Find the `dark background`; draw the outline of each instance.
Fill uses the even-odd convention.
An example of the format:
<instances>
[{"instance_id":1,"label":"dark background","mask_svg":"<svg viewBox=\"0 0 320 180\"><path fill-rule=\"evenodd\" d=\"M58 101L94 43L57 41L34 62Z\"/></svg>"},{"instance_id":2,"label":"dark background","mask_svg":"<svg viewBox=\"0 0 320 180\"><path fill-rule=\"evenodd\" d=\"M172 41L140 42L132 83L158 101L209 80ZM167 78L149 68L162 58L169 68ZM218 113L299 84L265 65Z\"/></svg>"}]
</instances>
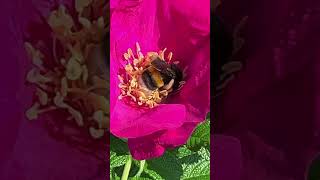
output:
<instances>
[{"instance_id":1,"label":"dark background","mask_svg":"<svg viewBox=\"0 0 320 180\"><path fill-rule=\"evenodd\" d=\"M319 26L319 2L315 1L277 0L265 1L231 1L225 0L218 8L216 14L223 22L228 31L232 32L235 26L243 16L248 16L247 24L242 34L246 42L243 48L236 57L237 61L244 62L242 70L234 74L235 77L224 90L223 95L213 99L213 108L214 116L212 145L214 150L212 155L213 177L220 179L241 179L246 180L257 179L261 180L268 179L291 179L300 180L305 179L311 161L317 154L319 150L319 77L320 73L319 64ZM219 71L222 64L231 60L224 54L228 54L228 38L222 39L226 31L222 29L223 33L213 34L213 57L212 62L214 71ZM218 79L219 73L213 72L214 79Z\"/></svg>"}]
</instances>

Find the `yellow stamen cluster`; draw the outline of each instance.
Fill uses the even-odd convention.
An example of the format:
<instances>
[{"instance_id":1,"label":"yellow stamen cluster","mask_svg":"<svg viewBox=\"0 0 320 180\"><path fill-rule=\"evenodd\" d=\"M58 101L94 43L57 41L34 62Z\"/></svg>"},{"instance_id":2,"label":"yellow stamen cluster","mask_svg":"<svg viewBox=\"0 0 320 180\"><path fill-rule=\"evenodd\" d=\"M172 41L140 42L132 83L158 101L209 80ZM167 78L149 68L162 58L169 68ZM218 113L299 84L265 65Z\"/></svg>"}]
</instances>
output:
<instances>
[{"instance_id":1,"label":"yellow stamen cluster","mask_svg":"<svg viewBox=\"0 0 320 180\"><path fill-rule=\"evenodd\" d=\"M152 108L156 106L163 101L163 99L167 97L169 92L168 90L161 90L157 89L152 91L141 85L141 80L142 82L141 76L144 71L150 64L152 56L157 55L162 59L168 62L170 62L172 58L172 53L171 51L165 59L164 55L167 48L158 52L149 52L144 56L141 51L140 45L136 42L136 56L130 47L124 55L124 58L127 64L124 68L126 73L118 75L118 78L120 82L119 85L120 91L121 93L118 98L121 99L127 97L132 100L131 102L140 106L146 106Z\"/></svg>"},{"instance_id":2,"label":"yellow stamen cluster","mask_svg":"<svg viewBox=\"0 0 320 180\"><path fill-rule=\"evenodd\" d=\"M60 5L58 9L53 11L47 19L52 31L53 46L52 53L56 65L53 67L47 67L45 59L51 54L45 54L40 51L41 46L33 45L26 41L25 48L34 66L27 74L26 79L28 82L37 86L35 95L36 100L30 109L26 110L26 117L30 120L37 119L39 114L54 110L62 110L68 112L70 116L65 118L71 120L72 118L79 127L86 127L93 138L101 138L104 134L108 126L109 103L107 99L109 79L105 75L96 73L94 67L98 66L96 56L92 53L97 49L102 50L103 36L105 36L108 30L106 18L102 16L94 18L88 15L92 10L101 12L106 7L101 7L101 2L97 0L76 0L75 5L78 15L78 20L73 19L68 13L63 5ZM61 46L63 55L57 53L58 41ZM105 61L101 54L100 61ZM76 21L82 26L76 26ZM108 6L107 3L102 6ZM100 9L93 9L99 7Z\"/></svg>"}]
</instances>

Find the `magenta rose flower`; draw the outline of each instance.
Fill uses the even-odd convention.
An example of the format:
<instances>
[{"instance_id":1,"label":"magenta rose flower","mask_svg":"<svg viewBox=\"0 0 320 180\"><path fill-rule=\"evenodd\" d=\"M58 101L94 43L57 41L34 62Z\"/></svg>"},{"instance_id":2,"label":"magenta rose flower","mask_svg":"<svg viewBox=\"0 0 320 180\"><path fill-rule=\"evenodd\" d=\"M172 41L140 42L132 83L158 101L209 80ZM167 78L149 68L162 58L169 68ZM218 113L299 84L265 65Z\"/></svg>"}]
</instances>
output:
<instances>
[{"instance_id":1,"label":"magenta rose flower","mask_svg":"<svg viewBox=\"0 0 320 180\"><path fill-rule=\"evenodd\" d=\"M210 101L210 26L210 1L156 1L115 1L111 3L110 52L110 130L116 137L128 139L128 145L133 158L140 160L158 157L164 153L166 148L173 148L185 144L195 127L204 120L206 115L209 111Z\"/></svg>"}]
</instances>

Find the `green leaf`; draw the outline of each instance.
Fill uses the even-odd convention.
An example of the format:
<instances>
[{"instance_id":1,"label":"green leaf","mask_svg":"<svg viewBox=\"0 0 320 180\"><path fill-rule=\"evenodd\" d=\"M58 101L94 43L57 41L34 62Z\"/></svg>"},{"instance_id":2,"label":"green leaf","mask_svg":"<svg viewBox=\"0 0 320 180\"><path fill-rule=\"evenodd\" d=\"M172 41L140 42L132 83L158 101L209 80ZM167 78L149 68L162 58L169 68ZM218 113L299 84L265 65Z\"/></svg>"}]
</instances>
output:
<instances>
[{"instance_id":1,"label":"green leaf","mask_svg":"<svg viewBox=\"0 0 320 180\"><path fill-rule=\"evenodd\" d=\"M205 180L210 179L210 154L209 150L203 147L197 152L186 156L185 156L180 159L183 169L183 174L181 178L183 180Z\"/></svg>"},{"instance_id":2,"label":"green leaf","mask_svg":"<svg viewBox=\"0 0 320 180\"><path fill-rule=\"evenodd\" d=\"M210 120L208 119L199 125L197 127L190 138L189 139L186 144L188 148L189 149L193 151L198 151L201 147L205 147L209 148L210 144Z\"/></svg>"},{"instance_id":3,"label":"green leaf","mask_svg":"<svg viewBox=\"0 0 320 180\"><path fill-rule=\"evenodd\" d=\"M127 144L127 143L111 134L110 135L110 151L112 151L116 153L118 155L120 155L129 154L129 150Z\"/></svg>"},{"instance_id":4,"label":"green leaf","mask_svg":"<svg viewBox=\"0 0 320 180\"><path fill-rule=\"evenodd\" d=\"M111 156L110 159L110 167L111 169L115 167L119 167L124 165L130 156L128 155L123 155L119 156L113 155L115 156Z\"/></svg>"},{"instance_id":5,"label":"green leaf","mask_svg":"<svg viewBox=\"0 0 320 180\"><path fill-rule=\"evenodd\" d=\"M186 180L210 180L210 175L202 175L204 176L200 176L183 179Z\"/></svg>"},{"instance_id":6,"label":"green leaf","mask_svg":"<svg viewBox=\"0 0 320 180\"><path fill-rule=\"evenodd\" d=\"M211 117L210 113L211 112L207 113L206 120L209 121L210 121L210 117Z\"/></svg>"},{"instance_id":7,"label":"green leaf","mask_svg":"<svg viewBox=\"0 0 320 180\"><path fill-rule=\"evenodd\" d=\"M127 161L129 157L130 157L129 152L127 145L127 143L120 139L116 137L111 134L110 137L110 179L115 180L120 180L121 173L119 173L119 169L122 168Z\"/></svg>"},{"instance_id":8,"label":"green leaf","mask_svg":"<svg viewBox=\"0 0 320 180\"><path fill-rule=\"evenodd\" d=\"M154 180L163 180L163 178L156 172L152 170L150 170L146 168L144 169L144 173L145 173L149 176Z\"/></svg>"},{"instance_id":9,"label":"green leaf","mask_svg":"<svg viewBox=\"0 0 320 180\"><path fill-rule=\"evenodd\" d=\"M162 180L166 179L175 180L203 180L210 179L210 151L204 147L209 147L210 143L210 115L208 115L207 120L196 128L186 145L172 150L168 150L162 157L154 159L148 160L146 162L140 177L132 177L139 172L140 161L133 160L132 168L129 175L129 180ZM130 156L129 150L126 142L123 140L111 135L110 140L110 179L115 180L119 180L125 164Z\"/></svg>"},{"instance_id":10,"label":"green leaf","mask_svg":"<svg viewBox=\"0 0 320 180\"><path fill-rule=\"evenodd\" d=\"M153 179L142 177L132 177L134 178L129 178L129 180L151 180Z\"/></svg>"},{"instance_id":11,"label":"green leaf","mask_svg":"<svg viewBox=\"0 0 320 180\"><path fill-rule=\"evenodd\" d=\"M320 154L316 156L316 158L312 161L310 166L308 170L308 180L319 180L320 178Z\"/></svg>"},{"instance_id":12,"label":"green leaf","mask_svg":"<svg viewBox=\"0 0 320 180\"><path fill-rule=\"evenodd\" d=\"M113 175L111 176L110 174L110 180L120 180L120 176L119 178L113 171Z\"/></svg>"},{"instance_id":13,"label":"green leaf","mask_svg":"<svg viewBox=\"0 0 320 180\"><path fill-rule=\"evenodd\" d=\"M164 155L159 158L154 159L150 160L147 161L148 165L148 169L154 171L161 176L162 179L179 180L183 172L182 171L182 166L179 162L179 159L173 154L169 152L166 152Z\"/></svg>"},{"instance_id":14,"label":"green leaf","mask_svg":"<svg viewBox=\"0 0 320 180\"><path fill-rule=\"evenodd\" d=\"M194 153L193 152L185 146L183 146L177 149L178 153L177 156L178 158L182 158L190 155Z\"/></svg>"},{"instance_id":15,"label":"green leaf","mask_svg":"<svg viewBox=\"0 0 320 180\"><path fill-rule=\"evenodd\" d=\"M130 156L129 155L125 155L117 156L116 153L111 151L110 154L110 179L114 180L118 180L118 179L120 180L120 178L116 172L115 173L114 168L120 167L124 165L127 161Z\"/></svg>"}]
</instances>

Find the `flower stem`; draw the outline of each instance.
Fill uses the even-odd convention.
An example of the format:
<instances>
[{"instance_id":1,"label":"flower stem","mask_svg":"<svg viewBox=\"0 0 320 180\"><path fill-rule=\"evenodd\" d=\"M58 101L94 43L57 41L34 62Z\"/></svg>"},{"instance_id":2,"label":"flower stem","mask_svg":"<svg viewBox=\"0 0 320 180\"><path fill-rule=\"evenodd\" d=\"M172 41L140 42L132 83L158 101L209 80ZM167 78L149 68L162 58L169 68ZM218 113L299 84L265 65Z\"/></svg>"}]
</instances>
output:
<instances>
[{"instance_id":1,"label":"flower stem","mask_svg":"<svg viewBox=\"0 0 320 180\"><path fill-rule=\"evenodd\" d=\"M145 160L141 160L143 161L140 161L140 165L139 170L135 176L136 177L140 177L140 176L142 173L144 169L144 166L146 161Z\"/></svg>"},{"instance_id":2,"label":"flower stem","mask_svg":"<svg viewBox=\"0 0 320 180\"><path fill-rule=\"evenodd\" d=\"M128 178L131 167L132 161L132 157L130 156L125 165L124 168L122 175L121 180L127 180Z\"/></svg>"}]
</instances>

